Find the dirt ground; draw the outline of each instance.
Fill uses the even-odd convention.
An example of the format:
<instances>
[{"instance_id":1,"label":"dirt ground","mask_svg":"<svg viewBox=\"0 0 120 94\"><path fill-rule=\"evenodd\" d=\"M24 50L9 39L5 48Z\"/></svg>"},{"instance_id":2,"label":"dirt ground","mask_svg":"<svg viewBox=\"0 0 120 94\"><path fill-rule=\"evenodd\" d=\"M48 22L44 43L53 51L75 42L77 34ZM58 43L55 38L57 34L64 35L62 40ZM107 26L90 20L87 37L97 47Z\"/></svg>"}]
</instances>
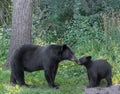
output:
<instances>
[{"instance_id":1,"label":"dirt ground","mask_svg":"<svg viewBox=\"0 0 120 94\"><path fill-rule=\"evenodd\" d=\"M116 84L118 85L114 85L110 87L103 87L89 88L85 88L85 94L120 94L120 84Z\"/></svg>"}]
</instances>

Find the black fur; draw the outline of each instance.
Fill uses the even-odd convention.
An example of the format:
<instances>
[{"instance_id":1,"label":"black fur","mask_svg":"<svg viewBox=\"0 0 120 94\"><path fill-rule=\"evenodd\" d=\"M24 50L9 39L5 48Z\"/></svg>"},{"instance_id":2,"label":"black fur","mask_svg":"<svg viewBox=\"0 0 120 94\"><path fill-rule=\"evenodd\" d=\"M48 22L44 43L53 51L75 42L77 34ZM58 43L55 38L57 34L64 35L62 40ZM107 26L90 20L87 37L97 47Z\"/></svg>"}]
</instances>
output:
<instances>
[{"instance_id":1,"label":"black fur","mask_svg":"<svg viewBox=\"0 0 120 94\"><path fill-rule=\"evenodd\" d=\"M79 59L79 63L80 65L84 65L86 67L87 71L87 73L89 81L89 85L87 86L88 88L91 87L95 87L99 85L101 80L105 78L107 81L107 86L111 86L112 84L112 78L111 80L112 73L110 64L107 64L109 63L105 60L101 60L103 59L93 61L91 60L91 56L85 56Z\"/></svg>"},{"instance_id":2,"label":"black fur","mask_svg":"<svg viewBox=\"0 0 120 94\"><path fill-rule=\"evenodd\" d=\"M33 72L33 71L44 70L45 73L45 77L50 87L54 87L57 88L57 87L54 83L54 82L58 67L60 61L65 60L71 60L76 61L76 57L75 57L73 52L71 48L67 45L50 45L45 47L32 45L23 45L23 46L16 50L11 62L11 73L10 82L12 82L14 84L18 83L20 85L28 85L25 83L24 76L24 71Z\"/></svg>"}]
</instances>

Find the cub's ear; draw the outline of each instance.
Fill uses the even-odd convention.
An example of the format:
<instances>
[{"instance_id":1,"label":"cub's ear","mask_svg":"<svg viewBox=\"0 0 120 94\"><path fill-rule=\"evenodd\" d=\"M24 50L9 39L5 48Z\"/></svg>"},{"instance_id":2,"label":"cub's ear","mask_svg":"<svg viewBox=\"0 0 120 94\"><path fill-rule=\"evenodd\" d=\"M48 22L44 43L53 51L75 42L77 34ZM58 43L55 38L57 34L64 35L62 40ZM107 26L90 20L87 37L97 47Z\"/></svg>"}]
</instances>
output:
<instances>
[{"instance_id":1,"label":"cub's ear","mask_svg":"<svg viewBox=\"0 0 120 94\"><path fill-rule=\"evenodd\" d=\"M86 58L89 60L91 60L92 56L87 56Z\"/></svg>"},{"instance_id":2,"label":"cub's ear","mask_svg":"<svg viewBox=\"0 0 120 94\"><path fill-rule=\"evenodd\" d=\"M61 50L62 51L64 51L67 47L67 45L65 44L63 44Z\"/></svg>"}]
</instances>

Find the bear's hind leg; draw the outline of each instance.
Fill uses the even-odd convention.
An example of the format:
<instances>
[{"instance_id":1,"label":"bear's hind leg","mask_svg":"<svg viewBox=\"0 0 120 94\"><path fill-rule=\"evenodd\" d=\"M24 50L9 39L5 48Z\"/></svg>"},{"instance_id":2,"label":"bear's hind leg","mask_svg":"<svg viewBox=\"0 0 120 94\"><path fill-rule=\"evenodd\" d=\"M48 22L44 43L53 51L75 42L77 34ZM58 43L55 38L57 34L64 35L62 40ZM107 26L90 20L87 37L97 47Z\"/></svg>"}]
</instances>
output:
<instances>
[{"instance_id":1,"label":"bear's hind leg","mask_svg":"<svg viewBox=\"0 0 120 94\"><path fill-rule=\"evenodd\" d=\"M17 72L16 73L16 79L19 85L22 86L29 86L25 83L24 78L24 71L19 71Z\"/></svg>"},{"instance_id":2,"label":"bear's hind leg","mask_svg":"<svg viewBox=\"0 0 120 94\"><path fill-rule=\"evenodd\" d=\"M112 84L112 82L111 75L109 75L105 78L107 82L107 87L111 86Z\"/></svg>"},{"instance_id":3,"label":"bear's hind leg","mask_svg":"<svg viewBox=\"0 0 120 94\"><path fill-rule=\"evenodd\" d=\"M101 85L100 84L101 79L98 77L97 82L97 86Z\"/></svg>"},{"instance_id":4,"label":"bear's hind leg","mask_svg":"<svg viewBox=\"0 0 120 94\"><path fill-rule=\"evenodd\" d=\"M11 72L10 81L10 83L14 85L17 84L16 81L15 77L13 72Z\"/></svg>"},{"instance_id":5,"label":"bear's hind leg","mask_svg":"<svg viewBox=\"0 0 120 94\"><path fill-rule=\"evenodd\" d=\"M89 85L87 85L87 88L96 87L97 86L96 81L90 81Z\"/></svg>"}]
</instances>

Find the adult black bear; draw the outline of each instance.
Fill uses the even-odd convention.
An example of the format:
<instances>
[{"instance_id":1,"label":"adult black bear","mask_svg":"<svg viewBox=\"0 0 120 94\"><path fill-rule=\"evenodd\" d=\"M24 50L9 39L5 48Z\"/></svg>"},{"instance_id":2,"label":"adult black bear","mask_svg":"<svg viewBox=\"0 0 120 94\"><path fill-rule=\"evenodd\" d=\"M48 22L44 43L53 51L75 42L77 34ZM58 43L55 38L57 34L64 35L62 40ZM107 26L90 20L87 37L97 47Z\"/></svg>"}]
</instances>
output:
<instances>
[{"instance_id":1,"label":"adult black bear","mask_svg":"<svg viewBox=\"0 0 120 94\"><path fill-rule=\"evenodd\" d=\"M57 88L59 87L54 84L54 82L55 78L58 67L60 61L65 60L77 61L76 57L75 57L73 52L71 48L67 45L51 45L43 47L44 46L28 45L23 45L23 46L16 50L11 62L11 73L10 82L14 84L18 83L20 85L27 85L24 80L24 71L33 72L33 71L44 70L45 74L45 77L50 87Z\"/></svg>"},{"instance_id":2,"label":"adult black bear","mask_svg":"<svg viewBox=\"0 0 120 94\"><path fill-rule=\"evenodd\" d=\"M91 87L95 87L99 85L101 80L101 79L105 78L107 81L107 86L113 85L112 84L112 80L111 79L112 73L110 64L107 64L109 63L105 60L100 59L98 60L93 61L91 60L91 56L83 56L83 57L79 59L79 63L80 65L84 65L86 67L87 71L87 73L89 81L89 85L87 86L88 88Z\"/></svg>"}]
</instances>

